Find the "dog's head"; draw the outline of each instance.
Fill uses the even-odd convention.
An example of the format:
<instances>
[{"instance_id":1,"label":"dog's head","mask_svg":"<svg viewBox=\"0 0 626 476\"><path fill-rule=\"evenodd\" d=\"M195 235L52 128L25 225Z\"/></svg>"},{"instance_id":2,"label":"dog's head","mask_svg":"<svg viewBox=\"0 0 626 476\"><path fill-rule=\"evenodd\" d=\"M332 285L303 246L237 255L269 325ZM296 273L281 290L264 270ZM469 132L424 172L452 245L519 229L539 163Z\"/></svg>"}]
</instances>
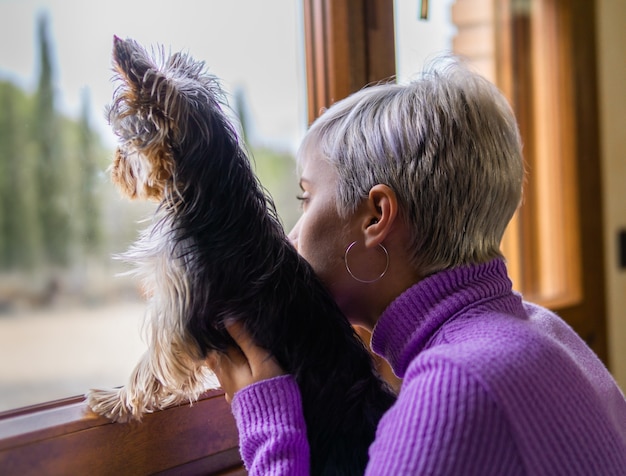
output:
<instances>
[{"instance_id":1,"label":"dog's head","mask_svg":"<svg viewBox=\"0 0 626 476\"><path fill-rule=\"evenodd\" d=\"M176 193L178 186L178 162L185 152L182 144L192 128L199 129L207 120L198 118L205 113L209 105L214 109L223 101L223 94L215 77L204 72L204 63L195 61L185 53L175 53L167 58L162 49L155 54L150 54L133 40L114 37L113 66L119 83L108 111L109 122L120 141L111 169L112 180L127 197L161 201L166 193ZM205 131L194 131L202 136Z\"/></svg>"}]
</instances>

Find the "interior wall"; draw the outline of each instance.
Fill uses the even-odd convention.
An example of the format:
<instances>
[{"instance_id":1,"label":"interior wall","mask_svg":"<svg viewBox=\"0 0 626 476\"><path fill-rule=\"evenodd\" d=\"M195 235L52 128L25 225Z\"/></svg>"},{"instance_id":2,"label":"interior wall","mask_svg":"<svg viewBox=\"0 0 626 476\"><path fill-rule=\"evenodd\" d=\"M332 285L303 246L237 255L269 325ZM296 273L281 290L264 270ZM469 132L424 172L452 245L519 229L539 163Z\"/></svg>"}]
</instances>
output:
<instances>
[{"instance_id":1,"label":"interior wall","mask_svg":"<svg viewBox=\"0 0 626 476\"><path fill-rule=\"evenodd\" d=\"M626 176L626 87L626 2L615 0L596 0L597 10L598 85L599 91L600 135L602 154L603 188L605 235L607 299L607 324L610 368L622 389L626 392L626 269L620 269L619 262L618 234L620 230L626 231L626 188L624 184Z\"/></svg>"}]
</instances>

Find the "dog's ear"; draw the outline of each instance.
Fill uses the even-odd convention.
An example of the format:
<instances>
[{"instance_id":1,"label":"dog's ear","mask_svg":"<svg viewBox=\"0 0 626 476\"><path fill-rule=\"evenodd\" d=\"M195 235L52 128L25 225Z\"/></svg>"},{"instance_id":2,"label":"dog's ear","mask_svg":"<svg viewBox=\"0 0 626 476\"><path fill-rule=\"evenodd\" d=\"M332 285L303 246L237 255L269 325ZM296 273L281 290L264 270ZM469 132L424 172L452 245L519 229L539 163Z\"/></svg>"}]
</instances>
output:
<instances>
[{"instance_id":1,"label":"dog's ear","mask_svg":"<svg viewBox=\"0 0 626 476\"><path fill-rule=\"evenodd\" d=\"M114 94L114 100L108 112L109 123L120 140L120 145L111 168L112 180L127 197L162 200L164 192L173 178L176 164L172 149L174 126L165 109L168 98L163 95L168 88L169 80L152 58L138 43L130 39L124 40L114 37L113 63L119 84Z\"/></svg>"},{"instance_id":2,"label":"dog's ear","mask_svg":"<svg viewBox=\"0 0 626 476\"><path fill-rule=\"evenodd\" d=\"M149 69L157 70L157 66L153 63L147 53L138 43L131 39L123 40L114 35L113 54L113 64L116 71L129 86L133 86L135 90L139 90L145 74Z\"/></svg>"}]
</instances>

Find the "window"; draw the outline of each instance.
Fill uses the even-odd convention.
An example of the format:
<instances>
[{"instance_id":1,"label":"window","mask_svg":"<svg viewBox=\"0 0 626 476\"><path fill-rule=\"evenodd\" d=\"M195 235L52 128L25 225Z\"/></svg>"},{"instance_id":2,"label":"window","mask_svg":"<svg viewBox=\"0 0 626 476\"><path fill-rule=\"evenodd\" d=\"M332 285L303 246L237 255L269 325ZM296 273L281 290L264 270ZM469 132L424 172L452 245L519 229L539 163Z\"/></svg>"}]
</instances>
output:
<instances>
[{"instance_id":1,"label":"window","mask_svg":"<svg viewBox=\"0 0 626 476\"><path fill-rule=\"evenodd\" d=\"M578 332L603 360L607 360L606 343L602 235L595 71L594 3L582 0L456 0L450 3L376 0L362 2L305 0L310 122L323 107L366 85L394 75L393 21L390 14L395 5L398 33L414 20L415 29L425 31L429 25L418 24L418 7L427 3L433 20L440 22L438 7L450 8L452 26L445 24L444 34L437 41L430 34L428 44L445 44L448 29L452 29L452 51L467 58L475 69L500 87L509 99L519 120L528 172L523 205L508 228L503 244L503 249L515 287L529 299L557 310ZM409 63L408 76L428 53L418 51L418 41L408 49L413 56ZM398 70L402 81L406 70L402 62L407 53L400 51ZM397 48L406 48L399 38Z\"/></svg>"},{"instance_id":2,"label":"window","mask_svg":"<svg viewBox=\"0 0 626 476\"><path fill-rule=\"evenodd\" d=\"M298 214L294 151L306 127L301 9L297 2L240 0L231 3L218 0L143 3L114 1L96 4L50 0L0 3L0 40L11 47L0 50L0 237L0 411L84 393L91 387L122 385L144 350L140 326L144 305L135 279L115 276L129 267L111 258L126 249L145 225L138 221L151 215L155 205L123 200L111 184L106 171L116 144L102 113L112 94L111 48L113 35L132 37L147 47L161 43L169 51L185 50L198 59L204 60L210 71L222 79L234 110L242 117L259 176L274 197L286 228L293 226Z\"/></svg>"},{"instance_id":3,"label":"window","mask_svg":"<svg viewBox=\"0 0 626 476\"><path fill-rule=\"evenodd\" d=\"M529 299L556 310L573 326L602 359L607 360L606 344L601 210L595 69L594 2L553 0L457 0L452 7L452 18L459 31L454 40L454 51L468 57L477 69L498 85L509 98L518 119L524 144L524 153L528 174L522 206L506 232L503 248L515 286Z\"/></svg>"},{"instance_id":4,"label":"window","mask_svg":"<svg viewBox=\"0 0 626 476\"><path fill-rule=\"evenodd\" d=\"M497 9L486 2L461 0L454 7L454 18L460 29L455 44L458 51L469 56L488 78L495 82L507 95L516 112L524 141L524 152L528 173L523 206L508 231L503 245L517 286L530 299L555 308L580 303L581 296L578 229L575 158L573 109L573 87L569 77L572 67L567 41L570 26L569 10L552 1L534 1L500 2Z\"/></svg>"}]
</instances>

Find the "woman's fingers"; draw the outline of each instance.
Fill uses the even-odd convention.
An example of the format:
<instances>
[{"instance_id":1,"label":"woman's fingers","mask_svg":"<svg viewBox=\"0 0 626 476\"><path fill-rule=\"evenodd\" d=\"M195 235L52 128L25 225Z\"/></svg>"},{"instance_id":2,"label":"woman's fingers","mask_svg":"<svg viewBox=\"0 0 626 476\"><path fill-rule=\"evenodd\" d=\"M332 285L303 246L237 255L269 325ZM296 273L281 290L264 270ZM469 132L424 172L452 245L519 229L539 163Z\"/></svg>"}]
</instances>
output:
<instances>
[{"instance_id":1,"label":"woman's fingers","mask_svg":"<svg viewBox=\"0 0 626 476\"><path fill-rule=\"evenodd\" d=\"M207 365L213 372L219 381L221 387L224 391L226 400L230 403L232 397L237 391L246 386L250 378L251 374L247 359L239 349L232 347L225 353L221 353L214 351L207 359Z\"/></svg>"},{"instance_id":2,"label":"woman's fingers","mask_svg":"<svg viewBox=\"0 0 626 476\"><path fill-rule=\"evenodd\" d=\"M221 386L225 393L226 400L230 403L234 394L238 391L254 383L267 379L279 376L285 373L268 351L256 345L240 323L233 323L226 328L239 347L240 348L230 347L226 353L213 352L207 358L207 365L212 369L219 381Z\"/></svg>"},{"instance_id":3,"label":"woman's fingers","mask_svg":"<svg viewBox=\"0 0 626 476\"><path fill-rule=\"evenodd\" d=\"M243 325L239 322L235 322L227 326L227 330L240 348L247 360L252 379L251 383L282 375L285 373L270 352L255 344L250 336L245 330Z\"/></svg>"}]
</instances>

